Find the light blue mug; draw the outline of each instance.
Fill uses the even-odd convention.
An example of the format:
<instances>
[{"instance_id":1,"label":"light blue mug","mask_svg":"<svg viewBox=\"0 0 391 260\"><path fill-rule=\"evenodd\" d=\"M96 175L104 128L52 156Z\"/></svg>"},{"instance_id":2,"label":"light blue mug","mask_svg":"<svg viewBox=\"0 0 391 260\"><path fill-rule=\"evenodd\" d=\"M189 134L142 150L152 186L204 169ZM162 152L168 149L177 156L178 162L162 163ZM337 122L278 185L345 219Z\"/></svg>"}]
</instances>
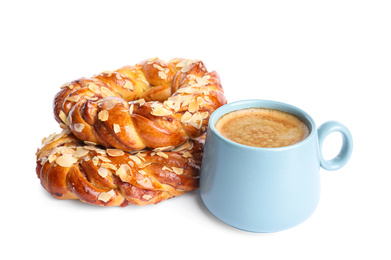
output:
<instances>
[{"instance_id":1,"label":"light blue mug","mask_svg":"<svg viewBox=\"0 0 391 260\"><path fill-rule=\"evenodd\" d=\"M239 229L254 232L275 232L293 227L301 223L311 216L318 204L320 193L320 178L319 174L320 166L327 170L336 170L344 166L348 161L352 152L353 142L349 130L343 125L335 121L330 121L325 123L317 129L314 120L304 111L294 106L280 102L263 100L245 100L226 104L219 108L211 115L208 127L200 178L200 193L202 200L211 213L224 222ZM306 139L296 144L284 147L274 148L262 148L243 145L232 141L224 137L216 130L215 125L221 116L233 111L253 107L275 109L296 115L308 126L310 133ZM323 142L328 135L336 131L341 132L343 139L342 148L337 156L331 160L325 160L321 154Z\"/></svg>"}]
</instances>

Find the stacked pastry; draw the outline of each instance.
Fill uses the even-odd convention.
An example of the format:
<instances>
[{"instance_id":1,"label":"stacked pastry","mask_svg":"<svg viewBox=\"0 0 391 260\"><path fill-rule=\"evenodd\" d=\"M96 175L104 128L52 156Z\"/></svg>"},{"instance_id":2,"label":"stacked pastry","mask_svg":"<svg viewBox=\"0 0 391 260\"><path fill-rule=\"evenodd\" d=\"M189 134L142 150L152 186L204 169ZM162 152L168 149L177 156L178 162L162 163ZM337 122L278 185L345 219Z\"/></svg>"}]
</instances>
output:
<instances>
[{"instance_id":1,"label":"stacked pastry","mask_svg":"<svg viewBox=\"0 0 391 260\"><path fill-rule=\"evenodd\" d=\"M90 78L82 78L63 85L54 100L54 115L63 130L60 134L54 134L43 140L42 146L37 152L37 166L36 171L43 187L53 196L59 199L78 199L87 203L103 206L126 206L130 204L143 205L157 203L166 199L180 195L197 188L203 148L204 137L211 113L226 102L218 74L214 71L209 73L201 60L174 59L166 62L154 57L133 66L126 66L115 71L107 71Z\"/></svg>"}]
</instances>

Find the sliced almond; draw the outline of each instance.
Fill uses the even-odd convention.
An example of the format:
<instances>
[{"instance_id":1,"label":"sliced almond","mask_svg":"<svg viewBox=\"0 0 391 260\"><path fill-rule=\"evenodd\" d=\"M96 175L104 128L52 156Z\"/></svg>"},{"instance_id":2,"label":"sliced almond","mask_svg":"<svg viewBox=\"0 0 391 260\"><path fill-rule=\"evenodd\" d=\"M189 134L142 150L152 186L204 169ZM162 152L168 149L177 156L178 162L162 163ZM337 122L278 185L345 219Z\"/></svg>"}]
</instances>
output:
<instances>
[{"instance_id":1,"label":"sliced almond","mask_svg":"<svg viewBox=\"0 0 391 260\"><path fill-rule=\"evenodd\" d=\"M89 152L90 151L82 147L78 147L76 151L73 155L75 158L79 158L88 154Z\"/></svg>"},{"instance_id":2,"label":"sliced almond","mask_svg":"<svg viewBox=\"0 0 391 260\"><path fill-rule=\"evenodd\" d=\"M59 114L60 119L66 124L67 118L66 114L61 110Z\"/></svg>"},{"instance_id":3,"label":"sliced almond","mask_svg":"<svg viewBox=\"0 0 391 260\"><path fill-rule=\"evenodd\" d=\"M187 158L192 158L193 157L191 153L188 151L184 152L182 155L182 157Z\"/></svg>"},{"instance_id":4,"label":"sliced almond","mask_svg":"<svg viewBox=\"0 0 391 260\"><path fill-rule=\"evenodd\" d=\"M143 178L145 179L137 180L137 183L144 188L148 189L152 189L153 187L151 180L148 178Z\"/></svg>"},{"instance_id":5,"label":"sliced almond","mask_svg":"<svg viewBox=\"0 0 391 260\"><path fill-rule=\"evenodd\" d=\"M56 163L62 167L63 167L67 168L72 166L73 164L77 162L77 158L75 158L71 155L70 154L66 154L61 156L56 159Z\"/></svg>"},{"instance_id":6,"label":"sliced almond","mask_svg":"<svg viewBox=\"0 0 391 260\"><path fill-rule=\"evenodd\" d=\"M123 84L123 88L130 90L134 90L134 87L132 82L127 80L126 79L124 86Z\"/></svg>"},{"instance_id":7,"label":"sliced almond","mask_svg":"<svg viewBox=\"0 0 391 260\"><path fill-rule=\"evenodd\" d=\"M135 162L137 164L141 164L142 162L140 158L134 155L130 155L128 158Z\"/></svg>"},{"instance_id":8,"label":"sliced almond","mask_svg":"<svg viewBox=\"0 0 391 260\"><path fill-rule=\"evenodd\" d=\"M113 129L115 133L120 133L121 131L121 129L119 125L117 124L113 124Z\"/></svg>"},{"instance_id":9,"label":"sliced almond","mask_svg":"<svg viewBox=\"0 0 391 260\"><path fill-rule=\"evenodd\" d=\"M106 203L107 202L113 197L116 195L115 191L113 190L111 190L107 192L103 192L99 194L98 199L99 200L100 200Z\"/></svg>"},{"instance_id":10,"label":"sliced almond","mask_svg":"<svg viewBox=\"0 0 391 260\"><path fill-rule=\"evenodd\" d=\"M92 146L97 145L97 143L89 141L85 141L83 142L87 145L91 145Z\"/></svg>"},{"instance_id":11,"label":"sliced almond","mask_svg":"<svg viewBox=\"0 0 391 260\"><path fill-rule=\"evenodd\" d=\"M139 104L141 106L145 104L146 102L144 98L134 101Z\"/></svg>"},{"instance_id":12,"label":"sliced almond","mask_svg":"<svg viewBox=\"0 0 391 260\"><path fill-rule=\"evenodd\" d=\"M189 123L192 117L192 114L186 111L182 116L181 118L181 122L184 123Z\"/></svg>"},{"instance_id":13,"label":"sliced almond","mask_svg":"<svg viewBox=\"0 0 391 260\"><path fill-rule=\"evenodd\" d=\"M167 116L172 115L172 111L169 110L162 107L162 108L153 109L151 112L152 115L159 116Z\"/></svg>"},{"instance_id":14,"label":"sliced almond","mask_svg":"<svg viewBox=\"0 0 391 260\"><path fill-rule=\"evenodd\" d=\"M166 166L163 166L162 170L173 172L174 172L173 169L170 168Z\"/></svg>"},{"instance_id":15,"label":"sliced almond","mask_svg":"<svg viewBox=\"0 0 391 260\"><path fill-rule=\"evenodd\" d=\"M102 161L107 163L111 163L111 160L108 158L104 156L100 155L96 156Z\"/></svg>"},{"instance_id":16,"label":"sliced almond","mask_svg":"<svg viewBox=\"0 0 391 260\"><path fill-rule=\"evenodd\" d=\"M147 175L147 174L144 170L140 170L137 172L143 175Z\"/></svg>"},{"instance_id":17,"label":"sliced almond","mask_svg":"<svg viewBox=\"0 0 391 260\"><path fill-rule=\"evenodd\" d=\"M115 107L120 101L120 100L113 98L106 100L103 102L103 106L102 106L105 110L109 110Z\"/></svg>"},{"instance_id":18,"label":"sliced almond","mask_svg":"<svg viewBox=\"0 0 391 260\"><path fill-rule=\"evenodd\" d=\"M134 104L131 104L129 110L129 114L132 115L133 113L134 108Z\"/></svg>"},{"instance_id":19,"label":"sliced almond","mask_svg":"<svg viewBox=\"0 0 391 260\"><path fill-rule=\"evenodd\" d=\"M117 170L117 167L114 165L110 163L102 163L101 166L115 171Z\"/></svg>"},{"instance_id":20,"label":"sliced almond","mask_svg":"<svg viewBox=\"0 0 391 260\"><path fill-rule=\"evenodd\" d=\"M194 113L198 111L199 107L199 106L196 100L192 100L194 101L190 102L188 109L188 110L190 113Z\"/></svg>"},{"instance_id":21,"label":"sliced almond","mask_svg":"<svg viewBox=\"0 0 391 260\"><path fill-rule=\"evenodd\" d=\"M155 153L157 154L157 155L166 159L170 157L165 153L160 151L159 151Z\"/></svg>"},{"instance_id":22,"label":"sliced almond","mask_svg":"<svg viewBox=\"0 0 391 260\"><path fill-rule=\"evenodd\" d=\"M102 87L101 90L102 94L107 97L112 96L117 96L112 92L111 91L111 90L106 87Z\"/></svg>"},{"instance_id":23,"label":"sliced almond","mask_svg":"<svg viewBox=\"0 0 391 260\"><path fill-rule=\"evenodd\" d=\"M108 169L104 167L100 167L97 172L98 172L98 173L102 178L106 178L109 173L109 170Z\"/></svg>"},{"instance_id":24,"label":"sliced almond","mask_svg":"<svg viewBox=\"0 0 391 260\"><path fill-rule=\"evenodd\" d=\"M92 163L96 166L99 162L99 158L96 156L95 155L92 159Z\"/></svg>"},{"instance_id":25,"label":"sliced almond","mask_svg":"<svg viewBox=\"0 0 391 260\"><path fill-rule=\"evenodd\" d=\"M182 168L172 167L172 168L175 174L176 173L178 175L182 175L184 171Z\"/></svg>"},{"instance_id":26,"label":"sliced almond","mask_svg":"<svg viewBox=\"0 0 391 260\"><path fill-rule=\"evenodd\" d=\"M79 123L75 123L77 124L74 124L74 130L77 132L82 132L82 131L84 128L85 127L84 124Z\"/></svg>"},{"instance_id":27,"label":"sliced almond","mask_svg":"<svg viewBox=\"0 0 391 260\"><path fill-rule=\"evenodd\" d=\"M198 129L200 129L202 126L202 120L201 113L198 112L194 114L193 115L190 121L189 120L189 124Z\"/></svg>"},{"instance_id":28,"label":"sliced almond","mask_svg":"<svg viewBox=\"0 0 391 260\"><path fill-rule=\"evenodd\" d=\"M64 100L68 101L73 102L78 102L80 100L80 96L75 95L75 96L68 97Z\"/></svg>"},{"instance_id":29,"label":"sliced almond","mask_svg":"<svg viewBox=\"0 0 391 260\"><path fill-rule=\"evenodd\" d=\"M57 159L57 155L53 154L51 154L48 158L49 163L51 163Z\"/></svg>"},{"instance_id":30,"label":"sliced almond","mask_svg":"<svg viewBox=\"0 0 391 260\"><path fill-rule=\"evenodd\" d=\"M158 75L161 79L167 79L167 74L165 72L161 71L160 72L159 70Z\"/></svg>"},{"instance_id":31,"label":"sliced almond","mask_svg":"<svg viewBox=\"0 0 391 260\"><path fill-rule=\"evenodd\" d=\"M103 110L99 112L98 115L98 119L102 121L107 121L109 116L109 114L107 110Z\"/></svg>"},{"instance_id":32,"label":"sliced almond","mask_svg":"<svg viewBox=\"0 0 391 260\"><path fill-rule=\"evenodd\" d=\"M132 177L129 173L131 173L131 168L126 164L122 164L118 170L117 169L116 174L122 181L127 182L131 181Z\"/></svg>"},{"instance_id":33,"label":"sliced almond","mask_svg":"<svg viewBox=\"0 0 391 260\"><path fill-rule=\"evenodd\" d=\"M114 157L119 156L123 156L125 154L124 151L117 149L107 149L106 151L108 155Z\"/></svg>"},{"instance_id":34,"label":"sliced almond","mask_svg":"<svg viewBox=\"0 0 391 260\"><path fill-rule=\"evenodd\" d=\"M212 102L209 96L204 96L204 100L208 102Z\"/></svg>"},{"instance_id":35,"label":"sliced almond","mask_svg":"<svg viewBox=\"0 0 391 260\"><path fill-rule=\"evenodd\" d=\"M143 195L142 198L148 201L152 199L152 196L150 195Z\"/></svg>"},{"instance_id":36,"label":"sliced almond","mask_svg":"<svg viewBox=\"0 0 391 260\"><path fill-rule=\"evenodd\" d=\"M100 88L95 84L94 83L90 83L88 86L88 89L97 94L100 94L101 92Z\"/></svg>"}]
</instances>

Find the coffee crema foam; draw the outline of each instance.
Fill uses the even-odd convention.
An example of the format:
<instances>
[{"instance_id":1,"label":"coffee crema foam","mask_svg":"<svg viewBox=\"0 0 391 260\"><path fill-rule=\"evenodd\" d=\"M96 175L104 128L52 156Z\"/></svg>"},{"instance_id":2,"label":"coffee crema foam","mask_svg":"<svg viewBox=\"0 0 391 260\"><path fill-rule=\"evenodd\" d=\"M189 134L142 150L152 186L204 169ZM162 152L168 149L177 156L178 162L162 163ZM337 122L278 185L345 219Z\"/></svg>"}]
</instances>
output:
<instances>
[{"instance_id":1,"label":"coffee crema foam","mask_svg":"<svg viewBox=\"0 0 391 260\"><path fill-rule=\"evenodd\" d=\"M226 138L238 143L249 146L268 148L284 147L298 143L305 139L309 134L309 130L306 124L300 120L297 116L279 110L263 108L248 108L231 112L221 117L216 124L215 127L218 132Z\"/></svg>"}]
</instances>

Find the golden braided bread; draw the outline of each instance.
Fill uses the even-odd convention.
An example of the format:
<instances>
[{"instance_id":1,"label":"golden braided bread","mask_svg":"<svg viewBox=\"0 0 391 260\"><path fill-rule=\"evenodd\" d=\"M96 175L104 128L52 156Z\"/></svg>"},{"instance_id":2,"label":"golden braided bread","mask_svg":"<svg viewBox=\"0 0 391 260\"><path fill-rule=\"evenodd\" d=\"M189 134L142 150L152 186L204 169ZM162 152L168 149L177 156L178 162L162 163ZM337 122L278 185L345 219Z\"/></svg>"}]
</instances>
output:
<instances>
[{"instance_id":1,"label":"golden braided bread","mask_svg":"<svg viewBox=\"0 0 391 260\"><path fill-rule=\"evenodd\" d=\"M54 197L60 199L78 199L86 203L102 206L126 206L130 204L142 205L153 204L198 188L199 173L202 155L203 143L203 137L196 140L190 140L170 151L164 151L171 148L164 148L130 154L117 149L103 149L97 146L88 145L74 137L67 128L60 134L54 134L43 140L42 146L37 152L37 164L36 171L43 187Z\"/></svg>"},{"instance_id":2,"label":"golden braided bread","mask_svg":"<svg viewBox=\"0 0 391 260\"><path fill-rule=\"evenodd\" d=\"M135 151L147 148L153 148L171 146L177 146L192 138L196 138L204 134L211 114L215 110L226 103L219 76L216 72L208 72L202 61L197 60L175 59L165 62L156 58L144 61L134 66L127 66L112 72L104 72L91 78L84 78L65 84L56 96L54 103L54 112L56 120L61 124L63 128L68 128L78 139L95 143L110 148L116 148L125 151Z\"/></svg>"}]
</instances>

